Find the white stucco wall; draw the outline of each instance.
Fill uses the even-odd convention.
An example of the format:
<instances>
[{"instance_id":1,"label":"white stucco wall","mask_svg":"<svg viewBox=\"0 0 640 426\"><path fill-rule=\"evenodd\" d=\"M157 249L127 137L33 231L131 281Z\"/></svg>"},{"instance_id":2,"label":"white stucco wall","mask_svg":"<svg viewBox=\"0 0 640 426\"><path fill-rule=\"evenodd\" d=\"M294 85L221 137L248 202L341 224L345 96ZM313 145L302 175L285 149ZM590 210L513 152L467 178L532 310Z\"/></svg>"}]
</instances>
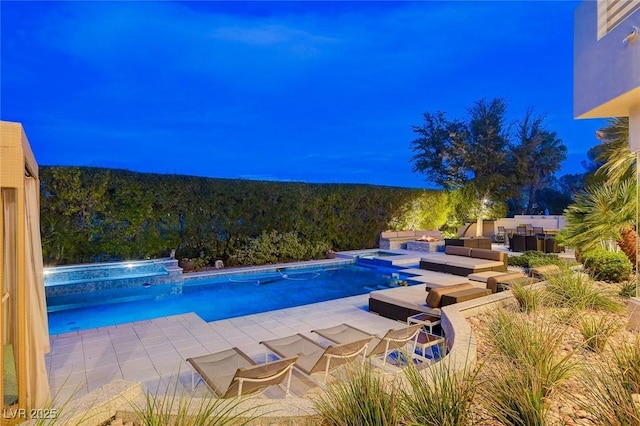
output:
<instances>
[{"instance_id":1,"label":"white stucco wall","mask_svg":"<svg viewBox=\"0 0 640 426\"><path fill-rule=\"evenodd\" d=\"M598 40L598 9L596 1L583 1L576 9L574 17L574 117L579 118L616 117L629 116L630 107L634 105L640 106L640 40L628 43L622 43L626 36L630 34L634 26L640 27L640 10L635 11L620 24Z\"/></svg>"}]
</instances>

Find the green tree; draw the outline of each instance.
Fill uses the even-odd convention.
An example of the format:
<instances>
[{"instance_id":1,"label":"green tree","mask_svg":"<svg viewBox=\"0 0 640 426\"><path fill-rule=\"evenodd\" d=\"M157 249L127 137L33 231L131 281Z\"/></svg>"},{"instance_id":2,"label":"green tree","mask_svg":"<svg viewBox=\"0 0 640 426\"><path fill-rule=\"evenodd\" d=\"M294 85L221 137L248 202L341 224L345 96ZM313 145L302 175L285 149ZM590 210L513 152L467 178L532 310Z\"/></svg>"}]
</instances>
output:
<instances>
[{"instance_id":1,"label":"green tree","mask_svg":"<svg viewBox=\"0 0 640 426\"><path fill-rule=\"evenodd\" d=\"M423 125L412 127L413 132L420 136L411 142L411 148L414 153L412 160L414 164L412 168L413 172L425 173L429 180L448 190L456 189L465 185L468 180L467 174L470 170L466 163L466 145L464 135L468 134L464 122L447 120L445 112L439 111L433 114L428 112L423 114Z\"/></svg>"},{"instance_id":2,"label":"green tree","mask_svg":"<svg viewBox=\"0 0 640 426\"><path fill-rule=\"evenodd\" d=\"M562 176L558 179L557 184L559 191L563 194L570 196L571 198L580 191L585 190L585 174L578 174L566 174Z\"/></svg>"},{"instance_id":3,"label":"green tree","mask_svg":"<svg viewBox=\"0 0 640 426\"><path fill-rule=\"evenodd\" d=\"M467 111L467 120L447 120L445 112L423 113L423 124L411 128L419 136L411 142L413 171L426 174L427 178L447 190L459 190L464 194L464 204L455 209L465 216L459 219L493 218L496 213L505 212L507 200L519 197L526 186L528 192L527 207L533 209L537 192L550 183L550 178L559 168L566 155L566 148L555 132L548 131L544 125L544 118L529 111L518 124L516 137L513 143L506 121L506 103L501 99L497 98L490 101L483 99L476 101Z\"/></svg>"},{"instance_id":4,"label":"green tree","mask_svg":"<svg viewBox=\"0 0 640 426\"><path fill-rule=\"evenodd\" d=\"M615 247L610 244L606 248L613 249L619 247L636 266L636 156L629 150L629 118L612 118L604 128L600 129L597 133L601 142L588 152L593 165L599 167L586 178L587 188L566 211L569 228L563 233L566 243L586 252L598 245L608 245L604 242L615 241Z\"/></svg>"},{"instance_id":5,"label":"green tree","mask_svg":"<svg viewBox=\"0 0 640 426\"><path fill-rule=\"evenodd\" d=\"M489 102L483 99L476 101L467 111L469 120L448 120L444 112L424 113L422 125L412 127L413 132L420 136L411 142L413 171L426 174L429 179L447 190L464 190L465 194L471 197L471 201L467 206L465 214L474 219L482 212L487 199L497 200L504 199L506 194L510 193L510 175L507 171L506 163L508 155L508 140L504 125L506 106L505 102L498 98Z\"/></svg>"},{"instance_id":6,"label":"green tree","mask_svg":"<svg viewBox=\"0 0 640 426\"><path fill-rule=\"evenodd\" d=\"M597 132L599 138L601 143L594 148L595 158L596 162L600 162L600 166L596 172L596 176L604 179L609 183L635 177L636 165L636 155L629 148L629 121L628 117L608 119L608 125Z\"/></svg>"},{"instance_id":7,"label":"green tree","mask_svg":"<svg viewBox=\"0 0 640 426\"><path fill-rule=\"evenodd\" d=\"M629 246L629 239L635 239L636 189L636 183L634 179L627 179L622 181L615 181L610 184L603 182L592 185L585 191L576 196L573 204L565 210L566 225L559 237L562 243L575 248L581 252L587 252L599 248L614 250L620 247L635 265L635 242Z\"/></svg>"},{"instance_id":8,"label":"green tree","mask_svg":"<svg viewBox=\"0 0 640 426\"><path fill-rule=\"evenodd\" d=\"M524 209L525 214L531 214L536 213L548 206L537 203L539 191L552 185L555 172L560 169L562 163L566 158L566 147L558 137L556 132L552 132L546 129L544 121L546 117L534 115L533 110L528 110L523 119L516 122L516 138L518 143L512 148L514 171L523 187Z\"/></svg>"}]
</instances>

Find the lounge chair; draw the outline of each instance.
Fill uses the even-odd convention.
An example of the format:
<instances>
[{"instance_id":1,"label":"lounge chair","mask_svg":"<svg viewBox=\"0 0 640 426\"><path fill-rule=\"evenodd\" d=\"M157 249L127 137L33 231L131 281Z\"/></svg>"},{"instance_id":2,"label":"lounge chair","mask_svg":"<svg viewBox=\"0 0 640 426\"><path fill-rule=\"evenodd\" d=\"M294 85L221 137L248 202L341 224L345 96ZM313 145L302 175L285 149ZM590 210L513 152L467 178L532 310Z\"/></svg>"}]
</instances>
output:
<instances>
[{"instance_id":1,"label":"lounge chair","mask_svg":"<svg viewBox=\"0 0 640 426\"><path fill-rule=\"evenodd\" d=\"M387 358L393 351L404 348L412 339L414 341L412 354L415 350L415 341L423 325L424 324L420 323L396 329L389 329L383 337L375 336L347 324L341 324L337 326L319 330L311 331L334 343L341 344L361 340L369 337L373 338L370 343L366 352L366 357L371 357L383 355L382 362L383 366L385 365Z\"/></svg>"},{"instance_id":2,"label":"lounge chair","mask_svg":"<svg viewBox=\"0 0 640 426\"><path fill-rule=\"evenodd\" d=\"M288 397L292 369L298 357L293 356L262 364L258 364L238 348L235 347L224 351L192 358L185 360L193 367L192 376L192 391L195 386L194 376L196 371L213 392L220 398L238 397L272 385L279 385L287 378L286 391Z\"/></svg>"},{"instance_id":3,"label":"lounge chair","mask_svg":"<svg viewBox=\"0 0 640 426\"><path fill-rule=\"evenodd\" d=\"M301 334L297 334L289 337L260 342L280 358L286 358L296 356L300 356L295 363L295 367L311 378L313 373L324 371L324 378L323 383L326 383L329 371L333 368L352 361L356 357L365 352L369 343L374 336L369 336L359 340L337 345L332 345L325 347L321 345L309 338Z\"/></svg>"}]
</instances>

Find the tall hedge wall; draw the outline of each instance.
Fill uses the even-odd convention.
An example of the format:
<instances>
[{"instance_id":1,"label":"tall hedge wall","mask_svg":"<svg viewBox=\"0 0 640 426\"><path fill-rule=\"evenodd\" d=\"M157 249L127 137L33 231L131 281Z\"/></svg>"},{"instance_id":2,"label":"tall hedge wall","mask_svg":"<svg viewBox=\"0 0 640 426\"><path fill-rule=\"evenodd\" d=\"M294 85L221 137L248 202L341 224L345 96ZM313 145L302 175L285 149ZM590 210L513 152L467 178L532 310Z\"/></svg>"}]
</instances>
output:
<instances>
[{"instance_id":1,"label":"tall hedge wall","mask_svg":"<svg viewBox=\"0 0 640 426\"><path fill-rule=\"evenodd\" d=\"M152 174L99 168L42 166L40 170L41 186L41 227L45 264L61 264L168 256L172 248L177 250L177 257L195 257L204 252L213 259L229 259L246 238L256 237L264 231L294 232L308 241L328 242L336 251L377 247L379 232L385 229L435 229L445 223L449 211L447 194L443 191L346 184L312 184L205 178L175 175Z\"/></svg>"}]
</instances>

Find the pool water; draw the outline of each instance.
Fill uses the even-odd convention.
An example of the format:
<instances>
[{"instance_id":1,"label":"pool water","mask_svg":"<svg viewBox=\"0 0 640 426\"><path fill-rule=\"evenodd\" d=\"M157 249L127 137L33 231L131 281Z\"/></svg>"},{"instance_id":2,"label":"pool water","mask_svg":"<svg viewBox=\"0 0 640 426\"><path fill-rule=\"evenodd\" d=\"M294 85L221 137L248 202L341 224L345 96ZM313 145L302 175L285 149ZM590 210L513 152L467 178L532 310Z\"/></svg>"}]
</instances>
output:
<instances>
[{"instance_id":1,"label":"pool water","mask_svg":"<svg viewBox=\"0 0 640 426\"><path fill-rule=\"evenodd\" d=\"M357 255L358 258L362 258L371 259L377 257L389 257L398 256L401 254L399 253L389 252L387 251L377 250L375 251L370 251Z\"/></svg>"},{"instance_id":2,"label":"pool water","mask_svg":"<svg viewBox=\"0 0 640 426\"><path fill-rule=\"evenodd\" d=\"M407 278L398 274L398 269L365 267L349 264L319 269L284 269L268 272L227 276L194 280L188 279L181 283L144 286L126 289L105 290L88 293L47 297L49 332L55 334L106 326L185 313L194 312L206 321L211 321L364 294L377 289L395 286L397 280Z\"/></svg>"}]
</instances>

